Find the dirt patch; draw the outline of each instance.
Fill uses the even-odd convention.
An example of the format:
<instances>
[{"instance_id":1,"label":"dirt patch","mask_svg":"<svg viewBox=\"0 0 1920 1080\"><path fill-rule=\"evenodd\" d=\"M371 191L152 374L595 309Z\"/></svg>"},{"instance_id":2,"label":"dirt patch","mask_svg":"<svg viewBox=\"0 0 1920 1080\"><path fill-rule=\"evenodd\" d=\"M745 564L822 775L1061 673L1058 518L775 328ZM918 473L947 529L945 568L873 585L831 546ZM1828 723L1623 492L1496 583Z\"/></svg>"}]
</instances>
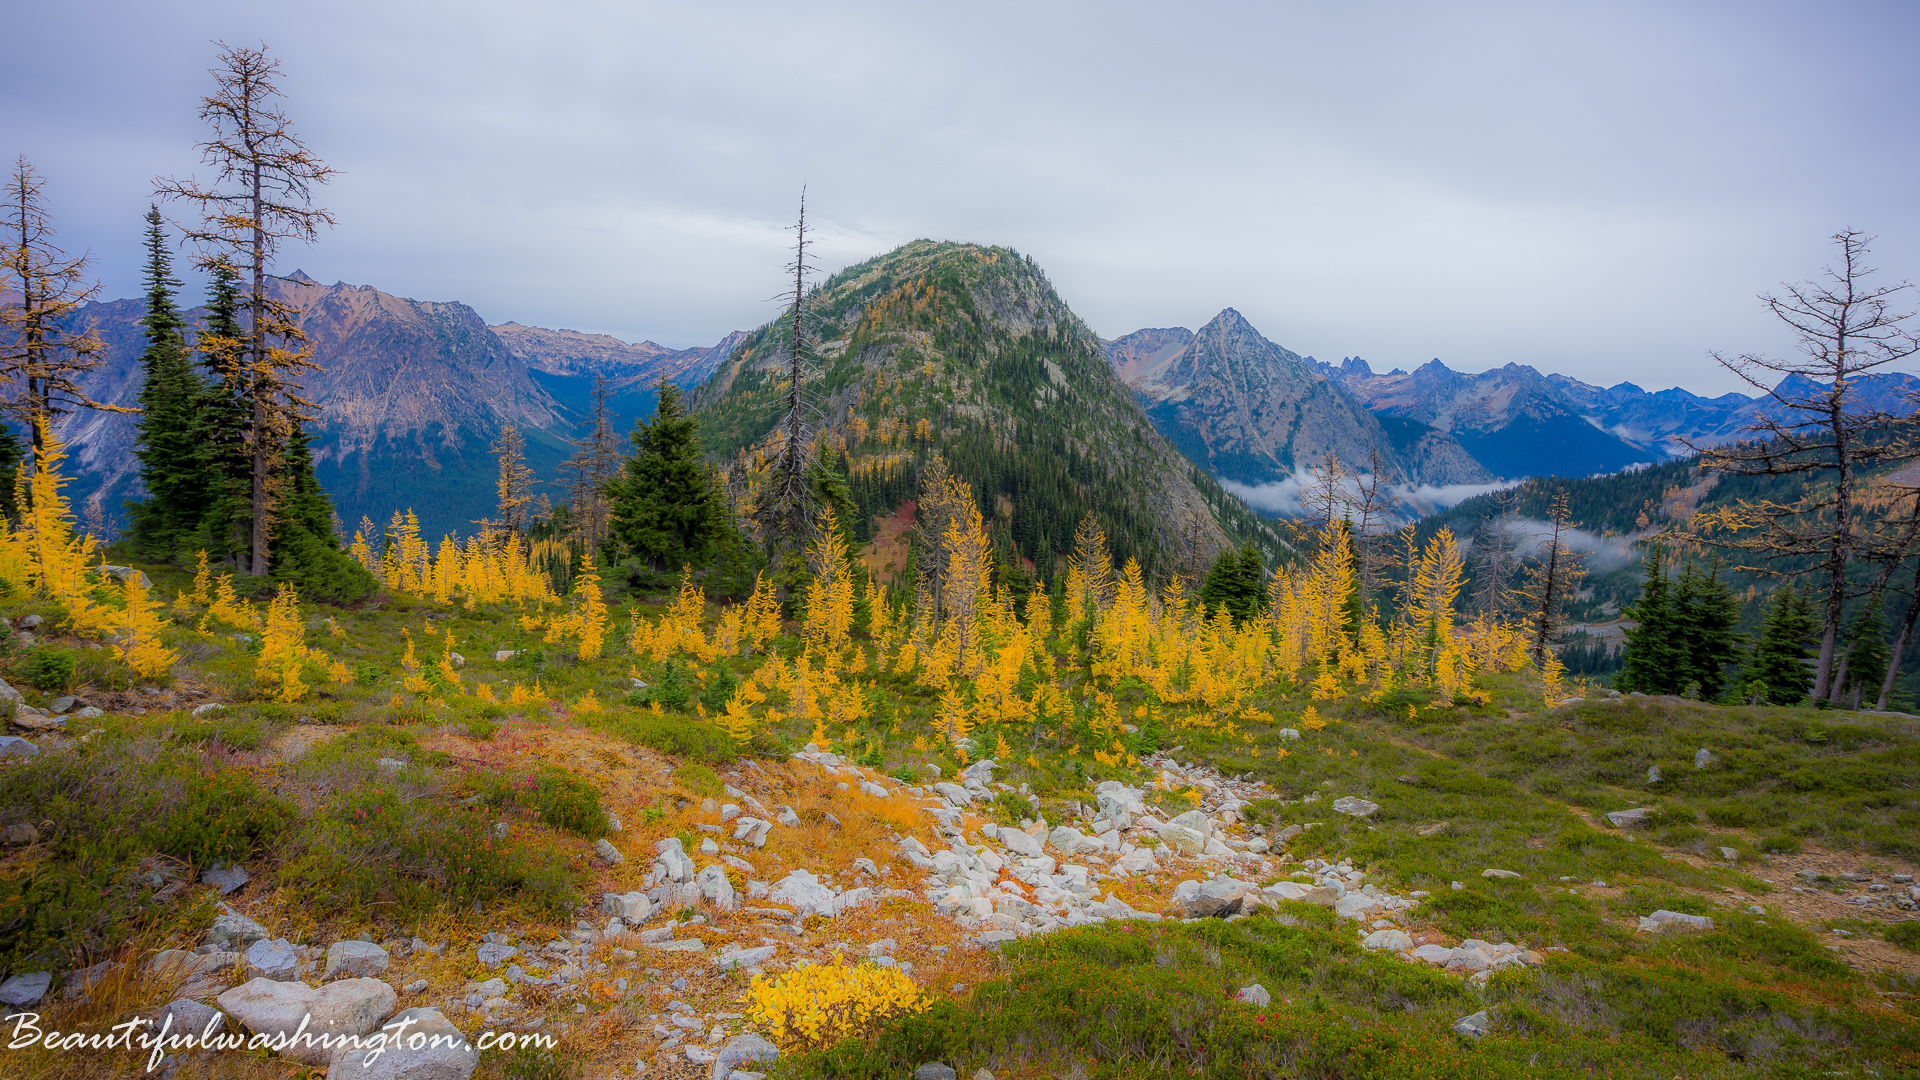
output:
<instances>
[{"instance_id":1,"label":"dirt patch","mask_svg":"<svg viewBox=\"0 0 1920 1080\"><path fill-rule=\"evenodd\" d=\"M273 759L283 762L295 762L314 746L339 736L347 729L338 726L311 724L298 724L279 735L268 747Z\"/></svg>"}]
</instances>

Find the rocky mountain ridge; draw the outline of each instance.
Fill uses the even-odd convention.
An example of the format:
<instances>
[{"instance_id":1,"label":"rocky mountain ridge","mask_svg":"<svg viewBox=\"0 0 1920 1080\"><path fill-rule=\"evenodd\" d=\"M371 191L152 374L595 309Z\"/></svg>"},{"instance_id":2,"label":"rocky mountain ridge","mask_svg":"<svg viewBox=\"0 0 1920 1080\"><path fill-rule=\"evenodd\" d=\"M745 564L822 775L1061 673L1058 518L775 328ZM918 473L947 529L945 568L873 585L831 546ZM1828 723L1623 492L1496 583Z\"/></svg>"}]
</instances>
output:
<instances>
[{"instance_id":1,"label":"rocky mountain ridge","mask_svg":"<svg viewBox=\"0 0 1920 1080\"><path fill-rule=\"evenodd\" d=\"M1235 310L1229 307L1182 343L1180 333L1166 330L1141 331L1106 345L1108 357L1140 399L1158 430L1209 473L1224 480L1253 485L1283 480L1333 453L1354 469L1363 466L1376 452L1401 479L1417 483L1444 484L1485 482L1493 478L1443 431L1398 425L1392 433L1341 385L1298 355L1267 340Z\"/></svg>"}]
</instances>

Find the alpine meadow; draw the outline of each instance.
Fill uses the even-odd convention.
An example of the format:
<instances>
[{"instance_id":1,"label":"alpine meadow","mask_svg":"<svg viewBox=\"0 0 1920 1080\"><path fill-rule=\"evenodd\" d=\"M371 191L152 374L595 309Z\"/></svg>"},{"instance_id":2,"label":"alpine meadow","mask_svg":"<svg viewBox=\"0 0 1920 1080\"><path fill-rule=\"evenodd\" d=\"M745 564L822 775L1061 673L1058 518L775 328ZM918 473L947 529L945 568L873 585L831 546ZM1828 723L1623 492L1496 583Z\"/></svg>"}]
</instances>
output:
<instances>
[{"instance_id":1,"label":"alpine meadow","mask_svg":"<svg viewBox=\"0 0 1920 1080\"><path fill-rule=\"evenodd\" d=\"M615 54L578 32L560 69L533 14L471 13L515 40L473 84L439 59L474 29L437 26L414 85L302 40L267 46L242 26L139 90L199 134L185 147L146 131L116 152L147 163L114 245L90 242L104 173L81 182L66 148L15 157L0 216L0 788L0 1077L336 1080L1020 1080L1920 1077L1920 295L1890 267L1914 265L1909 233L1836 228L1792 282L1717 263L1761 349L1706 353L1685 376L1718 396L1559 373L1625 370L1629 327L1590 326L1604 361L1514 293L1462 301L1483 253L1460 243L1437 270L1378 221L1346 230L1353 260L1276 247L1246 262L1123 247L1212 231L1216 253L1269 244L1262 216L1201 227L1237 158L1187 104L1189 229L1108 201L1161 174L1142 126L1085 167L1068 88L1041 149L1010 111L992 131L891 111L957 72L947 41L831 22L927 64L876 91L859 48L818 45L817 87L753 91L768 26L726 26L722 53L670 19L653 39L597 7ZM742 98L835 93L868 86L859 108L809 114L809 141L879 118L896 128L852 170L718 128L632 169L629 108L687 125ZM998 154L1076 180L1073 199L995 211L1006 234L955 239L888 203L827 211L880 174L968 209L995 205ZM1374 354L1410 319L1440 337L1511 316L1553 366L1314 359L1333 327ZM679 47L711 62L652 98L535 110L513 65L590 80L645 60L679 72ZM591 260L609 235L700 235L636 286ZM504 155L496 172L436 164L462 140L537 157L540 191ZM1148 312L1143 276L1194 317L1104 337L1091 325ZM1376 321L1328 299L1356 264L1382 284ZM688 300L696 284L744 313L773 280L779 296L731 324ZM1339 155L1304 151L1254 178L1283 187ZM779 220L720 204L776 176ZM339 103L329 63L405 122ZM696 178L673 213L619 201ZM604 329L653 318L673 347ZM415 10L387 27L412 65ZM411 170L409 217L378 208ZM1079 215L1106 215L1098 239L1067 242ZM1616 320L1670 331L1654 304ZM1160 41L1128 40L1137 79ZM1332 184L1315 213L1351 223Z\"/></svg>"}]
</instances>

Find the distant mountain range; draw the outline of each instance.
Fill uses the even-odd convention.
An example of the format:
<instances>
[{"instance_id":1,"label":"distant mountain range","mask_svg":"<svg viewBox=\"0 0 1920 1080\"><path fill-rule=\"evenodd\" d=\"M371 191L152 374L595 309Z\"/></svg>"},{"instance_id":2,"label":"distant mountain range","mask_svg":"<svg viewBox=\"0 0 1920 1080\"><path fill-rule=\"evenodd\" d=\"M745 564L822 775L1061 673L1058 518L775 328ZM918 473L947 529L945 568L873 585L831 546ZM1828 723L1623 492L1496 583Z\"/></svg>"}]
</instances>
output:
<instances>
[{"instance_id":1,"label":"distant mountain range","mask_svg":"<svg viewBox=\"0 0 1920 1080\"><path fill-rule=\"evenodd\" d=\"M1541 475L1591 476L1687 455L1680 437L1705 445L1731 441L1761 415L1777 408L1769 399L1731 393L1708 399L1678 388L1650 393L1628 382L1605 388L1517 363L1476 374L1456 372L1436 359L1413 370L1376 374L1364 359L1349 356L1336 365L1301 356L1265 340L1234 309L1226 309L1197 334L1180 327L1144 329L1104 343L1110 364L1140 399L1158 429L1197 462L1222 479L1252 485L1283 480L1331 449L1351 468L1364 463L1376 448L1409 483L1444 485ZM1910 412L1920 378L1893 372L1862 380L1863 403L1892 412ZM1780 388L1790 396L1809 388L1788 379Z\"/></svg>"},{"instance_id":2,"label":"distant mountain range","mask_svg":"<svg viewBox=\"0 0 1920 1080\"><path fill-rule=\"evenodd\" d=\"M652 387L660 378L699 379L738 341L735 334L714 348L675 351L647 342L631 346L609 337L507 324L495 329L464 303L408 300L370 286L322 285L298 271L277 285L282 298L298 308L319 370L305 376L306 393L322 410L314 427L316 474L332 496L348 534L364 514L382 525L394 509L414 508L428 535L469 530L473 521L491 514L495 463L488 448L505 422L526 432L528 461L542 480L552 480L586 418L587 389L594 375L604 375L615 388L614 411L623 430L652 409ZM108 517L120 517L123 500L141 497L131 415L82 411L61 425L77 468L69 493L78 502L98 493ZM127 406L138 404L142 301L127 299L86 305L80 316L106 343L106 361L82 381L95 400ZM206 313L197 308L188 315L196 324Z\"/></svg>"}]
</instances>

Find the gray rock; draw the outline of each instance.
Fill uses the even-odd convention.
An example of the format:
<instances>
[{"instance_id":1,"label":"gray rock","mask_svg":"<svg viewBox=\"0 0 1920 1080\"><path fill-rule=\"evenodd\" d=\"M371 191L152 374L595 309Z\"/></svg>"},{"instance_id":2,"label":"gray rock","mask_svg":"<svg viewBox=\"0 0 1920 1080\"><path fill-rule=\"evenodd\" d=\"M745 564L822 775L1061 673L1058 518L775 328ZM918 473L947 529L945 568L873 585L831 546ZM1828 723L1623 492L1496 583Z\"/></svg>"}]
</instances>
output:
<instances>
[{"instance_id":1,"label":"gray rock","mask_svg":"<svg viewBox=\"0 0 1920 1080\"><path fill-rule=\"evenodd\" d=\"M950 1066L940 1063L926 1063L917 1067L912 1074L912 1080L956 1080L957 1075L955 1070Z\"/></svg>"},{"instance_id":2,"label":"gray rock","mask_svg":"<svg viewBox=\"0 0 1920 1080\"><path fill-rule=\"evenodd\" d=\"M213 926L207 927L207 934L216 944L225 945L235 951L242 951L255 942L262 942L272 936L264 926L235 911L224 911L213 917Z\"/></svg>"},{"instance_id":3,"label":"gray rock","mask_svg":"<svg viewBox=\"0 0 1920 1080\"><path fill-rule=\"evenodd\" d=\"M594 848L596 854L604 861L612 865L619 865L625 861L625 856L604 837L595 841Z\"/></svg>"},{"instance_id":4,"label":"gray rock","mask_svg":"<svg viewBox=\"0 0 1920 1080\"><path fill-rule=\"evenodd\" d=\"M768 895L768 900L793 906L799 915L818 914L832 916L836 914L833 892L810 872L805 870L795 870L774 884Z\"/></svg>"},{"instance_id":5,"label":"gray rock","mask_svg":"<svg viewBox=\"0 0 1920 1080\"><path fill-rule=\"evenodd\" d=\"M70 695L63 695L53 699L48 706L48 710L51 714L58 715L68 712L76 703L76 698Z\"/></svg>"},{"instance_id":6,"label":"gray rock","mask_svg":"<svg viewBox=\"0 0 1920 1080\"><path fill-rule=\"evenodd\" d=\"M1508 870L1489 868L1483 870L1481 876L1490 879L1515 879L1521 877L1519 873Z\"/></svg>"},{"instance_id":7,"label":"gray rock","mask_svg":"<svg viewBox=\"0 0 1920 1080\"><path fill-rule=\"evenodd\" d=\"M1646 777L1647 784L1657 784L1662 782L1663 776L1658 765L1649 766Z\"/></svg>"},{"instance_id":8,"label":"gray rock","mask_svg":"<svg viewBox=\"0 0 1920 1080\"><path fill-rule=\"evenodd\" d=\"M505 662L511 660L518 654L516 650L497 650L493 657L496 662Z\"/></svg>"},{"instance_id":9,"label":"gray rock","mask_svg":"<svg viewBox=\"0 0 1920 1080\"><path fill-rule=\"evenodd\" d=\"M955 808L970 806L974 800L974 795L961 785L948 781L944 781L933 785L933 790Z\"/></svg>"},{"instance_id":10,"label":"gray rock","mask_svg":"<svg viewBox=\"0 0 1920 1080\"><path fill-rule=\"evenodd\" d=\"M434 1008L420 1007L400 1011L379 1028L379 1034L394 1045L383 1045L378 1052L371 1045L349 1051L334 1060L327 1074L327 1080L468 1080L479 1064L478 1050L467 1042L463 1033Z\"/></svg>"},{"instance_id":11,"label":"gray rock","mask_svg":"<svg viewBox=\"0 0 1920 1080\"><path fill-rule=\"evenodd\" d=\"M18 625L23 629L33 629L43 624L43 617L37 614L30 614L20 619Z\"/></svg>"},{"instance_id":12,"label":"gray rock","mask_svg":"<svg viewBox=\"0 0 1920 1080\"><path fill-rule=\"evenodd\" d=\"M1054 827L1048 838L1048 843L1061 853L1070 856L1085 847L1091 846L1096 848L1105 846L1100 842L1087 837L1078 830L1064 825Z\"/></svg>"},{"instance_id":13,"label":"gray rock","mask_svg":"<svg viewBox=\"0 0 1920 1080\"><path fill-rule=\"evenodd\" d=\"M171 1002L148 1016L153 1026L146 1031L153 1035L189 1035L200 1038L219 1033L225 1028L226 1016L219 1011L196 1000L182 998Z\"/></svg>"},{"instance_id":14,"label":"gray rock","mask_svg":"<svg viewBox=\"0 0 1920 1080\"><path fill-rule=\"evenodd\" d=\"M20 736L0 736L0 759L15 757L25 758L33 756L39 752L39 746Z\"/></svg>"},{"instance_id":15,"label":"gray rock","mask_svg":"<svg viewBox=\"0 0 1920 1080\"><path fill-rule=\"evenodd\" d=\"M69 999L81 999L90 995L94 988L121 969L121 964L109 961L104 961L83 969L69 973L61 980L64 996Z\"/></svg>"},{"instance_id":16,"label":"gray rock","mask_svg":"<svg viewBox=\"0 0 1920 1080\"><path fill-rule=\"evenodd\" d=\"M1346 796L1333 801L1332 808L1337 812L1358 818L1364 818L1378 811L1379 805L1360 797Z\"/></svg>"},{"instance_id":17,"label":"gray rock","mask_svg":"<svg viewBox=\"0 0 1920 1080\"><path fill-rule=\"evenodd\" d=\"M652 913L651 904L645 892L633 891L623 894L605 893L600 908L601 912L619 919L629 927L638 925L646 921Z\"/></svg>"},{"instance_id":18,"label":"gray rock","mask_svg":"<svg viewBox=\"0 0 1920 1080\"><path fill-rule=\"evenodd\" d=\"M40 839L38 831L32 824L24 823L17 823L0 830L0 843L9 846L23 846L37 843Z\"/></svg>"},{"instance_id":19,"label":"gray rock","mask_svg":"<svg viewBox=\"0 0 1920 1080\"><path fill-rule=\"evenodd\" d=\"M774 818L777 823L789 827L797 827L800 823L799 817L790 805L781 804L779 814Z\"/></svg>"},{"instance_id":20,"label":"gray rock","mask_svg":"<svg viewBox=\"0 0 1920 1080\"><path fill-rule=\"evenodd\" d=\"M1272 999L1270 992L1260 984L1255 983L1238 990L1235 995L1235 1000L1261 1008L1268 1006Z\"/></svg>"},{"instance_id":21,"label":"gray rock","mask_svg":"<svg viewBox=\"0 0 1920 1080\"><path fill-rule=\"evenodd\" d=\"M114 576L124 584L131 584L136 582L143 588L151 589L151 582L143 572L132 567L108 565L102 565L96 568L101 572Z\"/></svg>"},{"instance_id":22,"label":"gray rock","mask_svg":"<svg viewBox=\"0 0 1920 1080\"><path fill-rule=\"evenodd\" d=\"M226 707L223 703L209 702L198 706L190 710L190 715L196 718L218 711L223 711Z\"/></svg>"},{"instance_id":23,"label":"gray rock","mask_svg":"<svg viewBox=\"0 0 1920 1080\"><path fill-rule=\"evenodd\" d=\"M1290 741L1299 741L1302 737L1300 730L1289 728L1280 728L1277 733L1283 740Z\"/></svg>"},{"instance_id":24,"label":"gray rock","mask_svg":"<svg viewBox=\"0 0 1920 1080\"><path fill-rule=\"evenodd\" d=\"M1400 929L1380 929L1369 934L1362 942L1362 947L1368 949L1383 949L1396 954L1406 953L1414 949L1411 937Z\"/></svg>"},{"instance_id":25,"label":"gray rock","mask_svg":"<svg viewBox=\"0 0 1920 1080\"><path fill-rule=\"evenodd\" d=\"M757 947L731 949L723 952L716 958L715 963L724 970L729 970L739 967L753 967L765 962L773 956L777 950L777 946L766 945Z\"/></svg>"},{"instance_id":26,"label":"gray rock","mask_svg":"<svg viewBox=\"0 0 1920 1080\"><path fill-rule=\"evenodd\" d=\"M1009 828L1001 828L997 834L997 838L1008 851L1027 858L1038 858L1043 852L1043 846L1038 839L1021 830Z\"/></svg>"},{"instance_id":27,"label":"gray rock","mask_svg":"<svg viewBox=\"0 0 1920 1080\"><path fill-rule=\"evenodd\" d=\"M1490 1017L1485 1009L1460 1019L1453 1026L1452 1030L1456 1033L1469 1038L1480 1038L1487 1034L1490 1029Z\"/></svg>"},{"instance_id":28,"label":"gray rock","mask_svg":"<svg viewBox=\"0 0 1920 1080\"><path fill-rule=\"evenodd\" d=\"M1644 824L1649 817L1660 812L1655 808L1640 807L1608 813L1604 815L1607 821L1617 828L1624 829L1637 825Z\"/></svg>"},{"instance_id":29,"label":"gray rock","mask_svg":"<svg viewBox=\"0 0 1920 1080\"><path fill-rule=\"evenodd\" d=\"M1199 884L1190 890L1185 887L1191 883L1184 883L1176 889L1175 902L1183 907L1189 917L1215 917L1224 918L1244 911L1249 897L1258 897L1259 887L1252 883L1239 881L1230 877L1220 877Z\"/></svg>"},{"instance_id":30,"label":"gray rock","mask_svg":"<svg viewBox=\"0 0 1920 1080\"><path fill-rule=\"evenodd\" d=\"M1710 930L1716 927L1711 918L1680 913L1664 909L1660 909L1640 919L1638 929L1643 932L1660 932L1671 929L1686 930Z\"/></svg>"},{"instance_id":31,"label":"gray rock","mask_svg":"<svg viewBox=\"0 0 1920 1080\"><path fill-rule=\"evenodd\" d=\"M245 953L246 974L249 979L265 979L284 982L297 979L299 974L300 956L291 942L284 939L264 939L250 944Z\"/></svg>"},{"instance_id":32,"label":"gray rock","mask_svg":"<svg viewBox=\"0 0 1920 1080\"><path fill-rule=\"evenodd\" d=\"M477 947L476 958L482 964L489 967L496 967L520 954L520 950L516 947L500 944L487 943Z\"/></svg>"},{"instance_id":33,"label":"gray rock","mask_svg":"<svg viewBox=\"0 0 1920 1080\"><path fill-rule=\"evenodd\" d=\"M419 979L407 984L402 991L408 994L417 994L425 992L430 986L429 980L424 979Z\"/></svg>"},{"instance_id":34,"label":"gray rock","mask_svg":"<svg viewBox=\"0 0 1920 1080\"><path fill-rule=\"evenodd\" d=\"M1198 856L1206 851L1208 838L1205 834L1177 823L1168 823L1160 828L1160 839L1169 847L1182 854L1190 856Z\"/></svg>"},{"instance_id":35,"label":"gray rock","mask_svg":"<svg viewBox=\"0 0 1920 1080\"><path fill-rule=\"evenodd\" d=\"M282 1048L281 1055L309 1065L326 1065L335 1051L319 1043L322 1036L362 1036L374 1030L392 1012L397 997L390 986L374 979L345 979L314 990L302 982L283 982L257 978L220 995L217 1001L221 1009L255 1034L292 1036L305 1018L309 1020L304 1034L310 1037Z\"/></svg>"},{"instance_id":36,"label":"gray rock","mask_svg":"<svg viewBox=\"0 0 1920 1080\"><path fill-rule=\"evenodd\" d=\"M764 819L751 816L741 816L734 821L733 840L746 842L757 848L764 847L772 827L772 823Z\"/></svg>"},{"instance_id":37,"label":"gray rock","mask_svg":"<svg viewBox=\"0 0 1920 1080\"><path fill-rule=\"evenodd\" d=\"M86 706L71 714L73 719L82 720L91 719L104 715L104 711L99 708L91 706Z\"/></svg>"},{"instance_id":38,"label":"gray rock","mask_svg":"<svg viewBox=\"0 0 1920 1080\"><path fill-rule=\"evenodd\" d=\"M237 865L229 866L224 863L216 863L202 873L200 880L216 889L222 896L229 895L247 884L250 879L244 869Z\"/></svg>"},{"instance_id":39,"label":"gray rock","mask_svg":"<svg viewBox=\"0 0 1920 1080\"><path fill-rule=\"evenodd\" d=\"M718 1051L710 1073L710 1080L742 1080L751 1073L741 1065L770 1063L779 1059L779 1051L774 1045L760 1035L749 1033L737 1036L730 1040Z\"/></svg>"},{"instance_id":40,"label":"gray rock","mask_svg":"<svg viewBox=\"0 0 1920 1080\"><path fill-rule=\"evenodd\" d=\"M330 981L338 977L371 977L384 973L390 962L387 951L376 945L361 941L339 941L330 946L327 952L322 981Z\"/></svg>"},{"instance_id":41,"label":"gray rock","mask_svg":"<svg viewBox=\"0 0 1920 1080\"><path fill-rule=\"evenodd\" d=\"M53 977L50 972L43 971L13 976L0 985L0 1004L24 1007L34 1005L43 999L52 985Z\"/></svg>"},{"instance_id":42,"label":"gray rock","mask_svg":"<svg viewBox=\"0 0 1920 1080\"><path fill-rule=\"evenodd\" d=\"M1703 770L1707 768L1716 760L1716 756L1706 748L1702 748L1696 751L1694 758L1695 769Z\"/></svg>"},{"instance_id":43,"label":"gray rock","mask_svg":"<svg viewBox=\"0 0 1920 1080\"><path fill-rule=\"evenodd\" d=\"M739 906L736 893L722 866L715 864L703 869L696 879L704 903L718 911L731 912Z\"/></svg>"}]
</instances>

